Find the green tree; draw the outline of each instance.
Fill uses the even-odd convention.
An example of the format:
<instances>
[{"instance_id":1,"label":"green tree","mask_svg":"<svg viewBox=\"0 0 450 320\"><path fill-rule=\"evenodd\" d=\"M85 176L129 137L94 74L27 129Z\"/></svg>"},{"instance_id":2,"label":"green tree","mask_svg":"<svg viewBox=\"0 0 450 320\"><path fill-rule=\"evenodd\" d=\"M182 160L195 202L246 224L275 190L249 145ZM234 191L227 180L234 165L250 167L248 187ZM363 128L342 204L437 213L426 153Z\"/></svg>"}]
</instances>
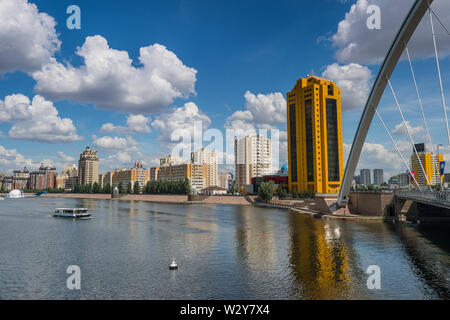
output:
<instances>
[{"instance_id":1,"label":"green tree","mask_svg":"<svg viewBox=\"0 0 450 320\"><path fill-rule=\"evenodd\" d=\"M133 193L135 194L139 194L141 193L141 189L139 183L137 182L135 182L133 188Z\"/></svg>"},{"instance_id":2,"label":"green tree","mask_svg":"<svg viewBox=\"0 0 450 320\"><path fill-rule=\"evenodd\" d=\"M261 183L259 190L259 197L264 201L269 201L273 198L274 194L274 181L267 181L269 182L265 182Z\"/></svg>"},{"instance_id":3,"label":"green tree","mask_svg":"<svg viewBox=\"0 0 450 320\"><path fill-rule=\"evenodd\" d=\"M282 188L284 187L279 186L277 192L278 198L281 199L286 198L288 194L287 193L286 189Z\"/></svg>"},{"instance_id":4,"label":"green tree","mask_svg":"<svg viewBox=\"0 0 450 320\"><path fill-rule=\"evenodd\" d=\"M298 198L299 196L297 190L297 189L294 188L292 194L292 198Z\"/></svg>"},{"instance_id":5,"label":"green tree","mask_svg":"<svg viewBox=\"0 0 450 320\"><path fill-rule=\"evenodd\" d=\"M107 183L104 187L103 189L103 193L107 194L111 194L112 192L112 188L110 184L111 183Z\"/></svg>"},{"instance_id":6,"label":"green tree","mask_svg":"<svg viewBox=\"0 0 450 320\"><path fill-rule=\"evenodd\" d=\"M230 192L233 194L237 193L238 192L237 185L237 181L235 180L233 180Z\"/></svg>"},{"instance_id":7,"label":"green tree","mask_svg":"<svg viewBox=\"0 0 450 320\"><path fill-rule=\"evenodd\" d=\"M125 192L122 182L120 182L118 186L118 190L120 194L124 194Z\"/></svg>"},{"instance_id":8,"label":"green tree","mask_svg":"<svg viewBox=\"0 0 450 320\"><path fill-rule=\"evenodd\" d=\"M126 193L129 194L133 193L132 192L132 186L130 181L127 185Z\"/></svg>"},{"instance_id":9,"label":"green tree","mask_svg":"<svg viewBox=\"0 0 450 320\"><path fill-rule=\"evenodd\" d=\"M85 187L85 193L90 193L88 194L92 193L92 184L87 184Z\"/></svg>"},{"instance_id":10,"label":"green tree","mask_svg":"<svg viewBox=\"0 0 450 320\"><path fill-rule=\"evenodd\" d=\"M100 183L94 182L94 184L92 186L92 192L96 194L101 192L101 188L99 184Z\"/></svg>"}]
</instances>

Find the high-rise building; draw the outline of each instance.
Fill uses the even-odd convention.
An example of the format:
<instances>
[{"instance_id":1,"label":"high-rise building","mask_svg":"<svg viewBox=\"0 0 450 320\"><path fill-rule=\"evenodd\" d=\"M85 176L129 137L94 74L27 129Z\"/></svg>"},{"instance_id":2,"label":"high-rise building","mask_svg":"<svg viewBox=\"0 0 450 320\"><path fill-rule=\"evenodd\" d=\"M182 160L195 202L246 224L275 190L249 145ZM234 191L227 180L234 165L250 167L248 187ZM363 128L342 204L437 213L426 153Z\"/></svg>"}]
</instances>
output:
<instances>
[{"instance_id":1,"label":"high-rise building","mask_svg":"<svg viewBox=\"0 0 450 320\"><path fill-rule=\"evenodd\" d=\"M98 155L97 151L91 149L88 145L85 150L80 154L78 169L78 183L81 185L85 185L92 184L96 182L98 183L99 176L98 171L99 164Z\"/></svg>"},{"instance_id":2,"label":"high-rise building","mask_svg":"<svg viewBox=\"0 0 450 320\"><path fill-rule=\"evenodd\" d=\"M384 179L383 174L384 173L382 169L374 169L373 171L374 181L374 185L380 186L381 185L384 183Z\"/></svg>"},{"instance_id":3,"label":"high-rise building","mask_svg":"<svg viewBox=\"0 0 450 320\"><path fill-rule=\"evenodd\" d=\"M288 155L289 163L289 190L306 191L320 193L338 193L343 175L343 152L341 106L341 92L334 82L314 76L310 76L298 80L292 91L287 94Z\"/></svg>"},{"instance_id":4,"label":"high-rise building","mask_svg":"<svg viewBox=\"0 0 450 320\"><path fill-rule=\"evenodd\" d=\"M208 150L204 148L203 148L191 153L191 163L198 165L205 165L205 178L206 186L204 187L218 186L218 164L216 152L212 150Z\"/></svg>"},{"instance_id":5,"label":"high-rise building","mask_svg":"<svg viewBox=\"0 0 450 320\"><path fill-rule=\"evenodd\" d=\"M250 185L252 177L260 177L272 173L272 141L262 135L253 134L242 138L235 138L235 170L236 180L238 188L242 188L246 185Z\"/></svg>"},{"instance_id":6,"label":"high-rise building","mask_svg":"<svg viewBox=\"0 0 450 320\"><path fill-rule=\"evenodd\" d=\"M360 184L365 185L367 186L372 184L371 179L371 170L369 169L361 169L360 172Z\"/></svg>"},{"instance_id":7,"label":"high-rise building","mask_svg":"<svg viewBox=\"0 0 450 320\"><path fill-rule=\"evenodd\" d=\"M440 166L440 162L443 161L443 154L428 153L424 143L420 143L415 145L417 152L417 156L414 149L411 156L411 170L413 171L418 184L421 186L436 185L441 183ZM419 163L418 157L420 161ZM421 161L422 166L420 164Z\"/></svg>"},{"instance_id":8,"label":"high-rise building","mask_svg":"<svg viewBox=\"0 0 450 320\"><path fill-rule=\"evenodd\" d=\"M220 187L228 190L229 188L230 180L232 180L232 174L228 173L220 173L222 174L218 174L218 186Z\"/></svg>"}]
</instances>

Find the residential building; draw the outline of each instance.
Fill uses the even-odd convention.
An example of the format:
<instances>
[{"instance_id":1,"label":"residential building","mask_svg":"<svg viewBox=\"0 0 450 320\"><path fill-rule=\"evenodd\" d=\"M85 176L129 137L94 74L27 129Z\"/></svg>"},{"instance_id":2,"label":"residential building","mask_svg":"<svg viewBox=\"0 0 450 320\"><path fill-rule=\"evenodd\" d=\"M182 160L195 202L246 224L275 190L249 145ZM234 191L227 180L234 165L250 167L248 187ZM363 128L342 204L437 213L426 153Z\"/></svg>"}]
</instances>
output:
<instances>
[{"instance_id":1,"label":"residential building","mask_svg":"<svg viewBox=\"0 0 450 320\"><path fill-rule=\"evenodd\" d=\"M371 170L369 169L361 169L360 172L360 184L365 185L367 186L372 184L371 179Z\"/></svg>"},{"instance_id":2,"label":"residential building","mask_svg":"<svg viewBox=\"0 0 450 320\"><path fill-rule=\"evenodd\" d=\"M67 190L69 190L73 189L78 182L78 170L75 164L74 165L66 167L61 173L57 173L55 177L55 188L59 188Z\"/></svg>"},{"instance_id":3,"label":"residential building","mask_svg":"<svg viewBox=\"0 0 450 320\"><path fill-rule=\"evenodd\" d=\"M9 191L13 190L13 176L3 176L2 181L2 188L1 190L5 191Z\"/></svg>"},{"instance_id":4,"label":"residential building","mask_svg":"<svg viewBox=\"0 0 450 320\"><path fill-rule=\"evenodd\" d=\"M374 180L373 184L379 186L383 184L384 183L384 179L383 174L384 173L382 169L374 169L373 172Z\"/></svg>"},{"instance_id":5,"label":"residential building","mask_svg":"<svg viewBox=\"0 0 450 320\"><path fill-rule=\"evenodd\" d=\"M98 170L99 164L98 155L97 151L91 149L88 145L86 148L80 155L78 166L78 183L81 185L85 185L92 184L96 182L98 183Z\"/></svg>"},{"instance_id":6,"label":"residential building","mask_svg":"<svg viewBox=\"0 0 450 320\"><path fill-rule=\"evenodd\" d=\"M220 187L228 190L229 188L230 182L233 178L232 174L228 173L220 173L222 174L218 174L218 186Z\"/></svg>"},{"instance_id":7,"label":"residential building","mask_svg":"<svg viewBox=\"0 0 450 320\"><path fill-rule=\"evenodd\" d=\"M16 189L20 190L28 188L29 177L30 177L29 171L25 166L23 169L15 170L13 170L13 174L12 189Z\"/></svg>"},{"instance_id":8,"label":"residential building","mask_svg":"<svg viewBox=\"0 0 450 320\"><path fill-rule=\"evenodd\" d=\"M218 161L217 156L214 150L208 150L204 148L203 148L191 153L191 163L197 165L204 165L205 173L205 177L206 188L212 186L218 186Z\"/></svg>"},{"instance_id":9,"label":"residential building","mask_svg":"<svg viewBox=\"0 0 450 320\"><path fill-rule=\"evenodd\" d=\"M155 166L157 167L151 167L150 170L150 175L149 179L152 180L158 180L159 174L159 172L160 166Z\"/></svg>"},{"instance_id":10,"label":"residential building","mask_svg":"<svg viewBox=\"0 0 450 320\"><path fill-rule=\"evenodd\" d=\"M420 143L415 145L417 151L417 155L413 149L411 156L411 170L414 172L417 182L420 186L437 185L441 183L442 179L440 172L440 162L443 161L443 155L427 152L426 148L424 143ZM420 161L423 165L421 167Z\"/></svg>"},{"instance_id":11,"label":"residential building","mask_svg":"<svg viewBox=\"0 0 450 320\"><path fill-rule=\"evenodd\" d=\"M360 175L356 176L354 176L355 185L357 185L361 184L360 180L361 182Z\"/></svg>"},{"instance_id":12,"label":"residential building","mask_svg":"<svg viewBox=\"0 0 450 320\"><path fill-rule=\"evenodd\" d=\"M341 93L335 82L314 76L309 76L298 80L293 90L287 93L287 111L289 175L289 188L291 192L295 189L299 192L308 191L318 193L338 193L340 188L344 170L343 163L342 123L341 108Z\"/></svg>"},{"instance_id":13,"label":"residential building","mask_svg":"<svg viewBox=\"0 0 450 320\"><path fill-rule=\"evenodd\" d=\"M391 189L408 187L415 182L411 182L411 176L409 172L404 172L390 178L389 181L389 186Z\"/></svg>"},{"instance_id":14,"label":"residential building","mask_svg":"<svg viewBox=\"0 0 450 320\"><path fill-rule=\"evenodd\" d=\"M235 170L236 180L238 188L242 190L245 185L250 185L252 177L260 177L272 173L272 141L262 135L253 134L242 138L235 138Z\"/></svg>"},{"instance_id":15,"label":"residential building","mask_svg":"<svg viewBox=\"0 0 450 320\"><path fill-rule=\"evenodd\" d=\"M101 188L103 188L107 185L113 186L113 181L114 171L110 171L110 172L103 173L99 175L99 183Z\"/></svg>"},{"instance_id":16,"label":"residential building","mask_svg":"<svg viewBox=\"0 0 450 320\"><path fill-rule=\"evenodd\" d=\"M139 161L135 163L133 168L128 168L118 169L114 170L113 174L111 174L112 187L118 187L120 182L125 189L130 183L132 188L134 188L135 182L139 184L140 188L143 188L149 180L150 171L148 169L144 168L142 163Z\"/></svg>"},{"instance_id":17,"label":"residential building","mask_svg":"<svg viewBox=\"0 0 450 320\"><path fill-rule=\"evenodd\" d=\"M56 168L51 166L44 166L42 163L38 171L32 171L30 174L29 188L33 190L39 190L54 189L56 180Z\"/></svg>"}]
</instances>

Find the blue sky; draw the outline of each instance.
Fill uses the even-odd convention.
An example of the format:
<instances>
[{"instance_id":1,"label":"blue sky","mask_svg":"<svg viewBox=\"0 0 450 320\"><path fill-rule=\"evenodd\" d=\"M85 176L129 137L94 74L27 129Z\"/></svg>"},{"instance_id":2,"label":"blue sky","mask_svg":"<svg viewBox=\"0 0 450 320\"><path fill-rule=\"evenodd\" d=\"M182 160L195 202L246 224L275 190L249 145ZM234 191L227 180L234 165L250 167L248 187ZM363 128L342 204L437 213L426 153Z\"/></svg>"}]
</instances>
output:
<instances>
[{"instance_id":1,"label":"blue sky","mask_svg":"<svg viewBox=\"0 0 450 320\"><path fill-rule=\"evenodd\" d=\"M207 127L224 130L224 125L235 127L240 125L286 129L285 123L278 115L284 112L281 99L294 85L296 80L312 72L337 81L346 96L343 117L345 146L350 146L370 86L378 70L380 61L412 0L401 0L387 8L385 1L340 1L336 0L304 1L87 1L21 0L17 2L17 13L28 9L30 19L21 21L17 15L9 14L7 18L23 23L41 19L38 14L46 13L57 25L41 27L60 45L31 68L19 62L15 70L1 69L1 60L13 59L0 51L0 101L13 94L22 94L30 100L37 94L52 104L59 114L52 118L56 126L62 126L61 119L71 119L57 139L20 127L11 129L19 120L0 116L0 150L8 156L0 156L0 172L24 165L35 166L42 161L54 163L58 168L74 162L87 144L100 151L102 170L131 165L135 160L144 160L149 166L169 150L168 132L172 129L188 125L184 119L206 119ZM431 38L425 34L430 22L424 25L410 45L419 84L426 107L434 142L448 145L432 51ZM368 144L359 166L373 168L380 167L391 173L405 170L399 165L390 165L396 156L386 135L375 119L367 140ZM424 132L407 61L402 61L391 78L407 117L416 133L416 139L423 140ZM132 61L132 69L122 65L117 68L117 73L103 79L94 72L82 72L87 60L76 52L84 47L91 57L98 57L98 50L120 56L117 50L126 52ZM166 47L151 54L149 60L155 73L171 83L171 90L150 88L151 96L144 92L147 85L139 77L143 64L139 63L140 49L157 44ZM77 90L68 87L61 91L53 72L39 72L49 64L66 67L65 78L76 83L94 78L94 83ZM450 92L448 51L450 53L449 39L436 24L441 57L441 64L446 92ZM386 91L379 109L392 131L401 123L391 95ZM39 36L31 28L29 32L21 30L12 38L0 31L0 43L19 41L22 36L26 41L17 46L18 50L26 50L30 38L45 45L47 39L33 39ZM369 4L378 4L381 8L382 30L366 30L364 24L367 17L365 10ZM66 26L66 9L73 3L81 8L81 30L69 30ZM133 130L125 128L129 116L143 115L148 123L139 122L141 129ZM446 13L450 11L450 6L442 0L436 0L437 11L444 23L450 26ZM397 129L399 144L407 156L410 149L404 135ZM180 64L176 68L160 66L173 54ZM145 100L134 109L126 102L136 98ZM122 83L117 83L124 71L130 78L136 76L138 80L124 78ZM281 159L285 159L285 141L282 141ZM71 74L68 65L80 72L75 76ZM345 52L352 44L357 48L354 52ZM267 110L267 121L261 120L261 114ZM353 96L356 91L364 92L362 97ZM1 0L0 17L2 8L9 0ZM109 130L100 130L107 123L111 124ZM120 65L122 59L109 61ZM238 111L250 113L250 119ZM32 9L30 3L37 5L37 11ZM148 88L161 82L151 82Z\"/></svg>"}]
</instances>

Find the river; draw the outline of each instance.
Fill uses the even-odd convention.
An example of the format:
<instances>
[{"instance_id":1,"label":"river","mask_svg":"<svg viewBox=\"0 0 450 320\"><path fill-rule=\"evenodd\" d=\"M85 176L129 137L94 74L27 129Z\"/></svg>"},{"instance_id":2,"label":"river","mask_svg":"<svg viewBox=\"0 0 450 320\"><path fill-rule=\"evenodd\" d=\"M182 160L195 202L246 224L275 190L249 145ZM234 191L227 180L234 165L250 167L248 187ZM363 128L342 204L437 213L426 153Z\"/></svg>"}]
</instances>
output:
<instances>
[{"instance_id":1,"label":"river","mask_svg":"<svg viewBox=\"0 0 450 320\"><path fill-rule=\"evenodd\" d=\"M25 198L0 201L0 299L450 299L450 235L447 225L421 225L417 227L389 223L322 220L281 210L232 205L160 204L145 202L51 198ZM76 221L54 218L50 215L56 207L87 207L93 215L92 220ZM81 290L69 290L65 282L70 275L66 273L68 265L78 265L81 271ZM381 289L369 289L367 268L372 265L379 265ZM180 268L174 272L168 268L173 256Z\"/></svg>"}]
</instances>

